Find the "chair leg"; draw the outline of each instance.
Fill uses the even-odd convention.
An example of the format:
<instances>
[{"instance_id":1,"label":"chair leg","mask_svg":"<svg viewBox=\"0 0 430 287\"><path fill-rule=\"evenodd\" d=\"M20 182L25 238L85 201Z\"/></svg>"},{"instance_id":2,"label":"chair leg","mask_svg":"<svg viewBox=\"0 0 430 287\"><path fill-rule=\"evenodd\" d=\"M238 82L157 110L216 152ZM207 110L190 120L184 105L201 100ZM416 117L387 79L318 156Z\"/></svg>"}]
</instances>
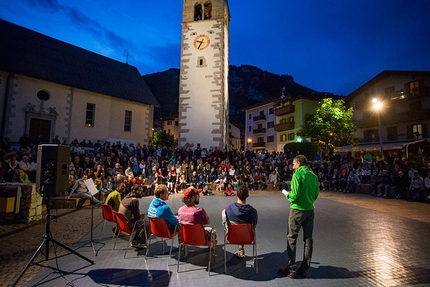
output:
<instances>
[{"instance_id":1,"label":"chair leg","mask_svg":"<svg viewBox=\"0 0 430 287\"><path fill-rule=\"evenodd\" d=\"M179 243L178 248L179 248L178 253L177 268L177 273L179 273L179 265L181 252L181 248L183 244L181 243Z\"/></svg>"},{"instance_id":2,"label":"chair leg","mask_svg":"<svg viewBox=\"0 0 430 287\"><path fill-rule=\"evenodd\" d=\"M118 233L117 231L118 234L114 234L115 239L113 247L113 250L115 250L116 243L119 236L119 231Z\"/></svg>"},{"instance_id":3,"label":"chair leg","mask_svg":"<svg viewBox=\"0 0 430 287\"><path fill-rule=\"evenodd\" d=\"M151 233L148 238L147 245L147 250L145 256L145 260L148 255L149 253L150 243L152 238L151 234L152 235Z\"/></svg>"},{"instance_id":4,"label":"chair leg","mask_svg":"<svg viewBox=\"0 0 430 287\"><path fill-rule=\"evenodd\" d=\"M208 268L208 276L210 276L211 266L212 257L211 259L212 256L212 249L210 245L209 247L209 253Z\"/></svg>"},{"instance_id":5,"label":"chair leg","mask_svg":"<svg viewBox=\"0 0 430 287\"><path fill-rule=\"evenodd\" d=\"M223 250L224 254L224 270L227 275L226 257L226 246L225 241L223 246L224 252Z\"/></svg>"},{"instance_id":6,"label":"chair leg","mask_svg":"<svg viewBox=\"0 0 430 287\"><path fill-rule=\"evenodd\" d=\"M106 220L104 220L100 233L99 238L100 241L101 237L101 236L105 226L106 222Z\"/></svg>"}]
</instances>

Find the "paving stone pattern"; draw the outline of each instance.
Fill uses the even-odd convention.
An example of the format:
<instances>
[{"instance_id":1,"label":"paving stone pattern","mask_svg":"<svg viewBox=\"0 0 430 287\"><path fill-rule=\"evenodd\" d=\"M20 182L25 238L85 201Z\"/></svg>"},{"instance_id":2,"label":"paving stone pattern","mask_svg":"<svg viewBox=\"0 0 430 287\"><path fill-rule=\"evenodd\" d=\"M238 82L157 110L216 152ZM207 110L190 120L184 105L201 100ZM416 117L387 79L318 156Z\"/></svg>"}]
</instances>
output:
<instances>
[{"instance_id":1,"label":"paving stone pattern","mask_svg":"<svg viewBox=\"0 0 430 287\"><path fill-rule=\"evenodd\" d=\"M282 277L277 270L286 265L286 233L289 208L286 199L278 192L253 192L248 202L259 211L259 220L257 228L257 248L259 256L259 274L254 273L251 247L246 247L247 258L240 260L234 256L235 246L227 246L228 275L224 273L222 227L220 216L221 210L230 203L235 201L234 197L215 196L201 197L200 206L205 208L211 219L211 224L218 232L217 256L209 277L206 271L208 257L207 248L190 247L187 262L180 261L180 273L176 271L178 243L175 239L172 259L167 259L170 241L165 246L165 255L161 254L162 241L153 239L150 255L145 261L144 253L130 248L124 260L127 237L119 238L116 249L112 250L111 236L113 224L107 224L100 241L106 243L95 257L90 247L78 248L79 253L96 262L92 265L73 254L60 257L57 262L61 273L55 270L57 263L51 262L49 268L30 267L17 286L223 286L421 286L430 286L430 240L430 204L376 198L366 195L323 192L317 202L314 235L314 251L308 279L293 279ZM45 225L37 225L0 239L2 260L0 278L5 286L10 286L42 240ZM89 222L90 208L85 208L61 217L52 226L54 237L66 245L74 243L75 248L89 241ZM180 194L170 197L168 203L175 213L182 204ZM303 249L301 233L299 234L297 260L300 266ZM141 209L146 211L151 198L141 198ZM101 228L99 223L94 232L97 238ZM95 216L95 222L101 222L101 212Z\"/></svg>"}]
</instances>

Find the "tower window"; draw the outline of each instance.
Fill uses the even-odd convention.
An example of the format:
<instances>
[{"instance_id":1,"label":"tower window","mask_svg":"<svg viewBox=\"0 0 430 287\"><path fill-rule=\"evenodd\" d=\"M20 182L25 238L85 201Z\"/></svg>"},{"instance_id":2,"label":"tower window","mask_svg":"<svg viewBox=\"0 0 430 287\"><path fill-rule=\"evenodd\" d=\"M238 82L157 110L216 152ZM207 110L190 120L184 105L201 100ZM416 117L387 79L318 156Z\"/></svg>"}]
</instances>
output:
<instances>
[{"instance_id":1,"label":"tower window","mask_svg":"<svg viewBox=\"0 0 430 287\"><path fill-rule=\"evenodd\" d=\"M204 18L205 20L210 19L211 19L212 15L212 3L210 2L206 2L204 5Z\"/></svg>"},{"instance_id":2,"label":"tower window","mask_svg":"<svg viewBox=\"0 0 430 287\"><path fill-rule=\"evenodd\" d=\"M212 15L212 4L209 0L208 2L204 3L204 5L200 4L196 4L194 10L194 21L205 20L211 19Z\"/></svg>"},{"instance_id":3,"label":"tower window","mask_svg":"<svg viewBox=\"0 0 430 287\"><path fill-rule=\"evenodd\" d=\"M205 57L198 57L197 60L197 67L205 67L207 66Z\"/></svg>"},{"instance_id":4,"label":"tower window","mask_svg":"<svg viewBox=\"0 0 430 287\"><path fill-rule=\"evenodd\" d=\"M202 14L203 13L202 9L202 5L200 4L199 4L195 6L194 15L194 20L196 21L201 20L203 19Z\"/></svg>"}]
</instances>

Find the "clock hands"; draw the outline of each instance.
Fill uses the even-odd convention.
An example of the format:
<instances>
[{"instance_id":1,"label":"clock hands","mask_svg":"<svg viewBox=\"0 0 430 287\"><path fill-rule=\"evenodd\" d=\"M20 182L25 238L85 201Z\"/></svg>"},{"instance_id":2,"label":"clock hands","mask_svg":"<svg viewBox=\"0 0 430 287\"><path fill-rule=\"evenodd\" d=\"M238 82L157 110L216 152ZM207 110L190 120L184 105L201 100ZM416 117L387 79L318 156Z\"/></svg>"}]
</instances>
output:
<instances>
[{"instance_id":1,"label":"clock hands","mask_svg":"<svg viewBox=\"0 0 430 287\"><path fill-rule=\"evenodd\" d=\"M198 48L199 50L201 46L204 42L204 39L202 39L196 42L199 43Z\"/></svg>"}]
</instances>

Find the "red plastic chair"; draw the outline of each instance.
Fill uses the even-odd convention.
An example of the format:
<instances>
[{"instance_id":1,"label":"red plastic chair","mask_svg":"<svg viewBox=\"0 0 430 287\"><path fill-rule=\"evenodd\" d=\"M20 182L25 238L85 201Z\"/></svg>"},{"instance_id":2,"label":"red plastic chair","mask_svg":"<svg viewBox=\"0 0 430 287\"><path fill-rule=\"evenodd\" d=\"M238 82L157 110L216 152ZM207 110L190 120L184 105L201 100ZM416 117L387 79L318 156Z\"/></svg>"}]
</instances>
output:
<instances>
[{"instance_id":1,"label":"red plastic chair","mask_svg":"<svg viewBox=\"0 0 430 287\"><path fill-rule=\"evenodd\" d=\"M103 204L101 205L102 211L102 216L104 220L103 223L100 233L99 240L101 237L102 233L107 221L113 222L116 223L113 210L111 206L107 204ZM114 238L116 233L116 229L112 237L112 241Z\"/></svg>"},{"instance_id":2,"label":"red plastic chair","mask_svg":"<svg viewBox=\"0 0 430 287\"><path fill-rule=\"evenodd\" d=\"M179 231L177 231L172 234L170 232L168 228L167 224L163 218L148 217L149 229L149 235L148 239L149 239L147 247L147 251L145 257L146 259L147 255L148 257L151 240L151 235L155 235L154 236L162 239L162 251L164 255L164 240L166 239L170 239L172 240L169 254L169 261L171 256L175 236L179 235Z\"/></svg>"},{"instance_id":3,"label":"red plastic chair","mask_svg":"<svg viewBox=\"0 0 430 287\"><path fill-rule=\"evenodd\" d=\"M239 245L253 245L253 251L254 267L257 274L258 272L257 249L256 236L255 227L251 224L230 224L228 228L228 234L224 229L224 263L225 273L227 273L226 254L226 245L230 244Z\"/></svg>"},{"instance_id":4,"label":"red plastic chair","mask_svg":"<svg viewBox=\"0 0 430 287\"><path fill-rule=\"evenodd\" d=\"M135 233L146 227L144 225L140 226L143 221L142 220L138 220L134 223L132 231L128 226L127 221L124 215L121 213L114 211L114 214L117 225L117 229L124 232L129 234L129 242L125 251L124 258L126 258L126 256L128 249L129 248L134 237ZM117 239L118 239L120 232L116 232L119 233L115 236L115 240L113 249L115 249ZM146 234L146 230L145 228L145 232Z\"/></svg>"},{"instance_id":5,"label":"red plastic chair","mask_svg":"<svg viewBox=\"0 0 430 287\"><path fill-rule=\"evenodd\" d=\"M179 273L179 265L180 257L182 246L184 246L184 252L187 248L187 245L194 246L209 246L208 274L210 276L212 252L211 243L209 240L203 224L181 224L180 239L178 258L177 272ZM212 238L212 232L211 230L210 238Z\"/></svg>"}]
</instances>

